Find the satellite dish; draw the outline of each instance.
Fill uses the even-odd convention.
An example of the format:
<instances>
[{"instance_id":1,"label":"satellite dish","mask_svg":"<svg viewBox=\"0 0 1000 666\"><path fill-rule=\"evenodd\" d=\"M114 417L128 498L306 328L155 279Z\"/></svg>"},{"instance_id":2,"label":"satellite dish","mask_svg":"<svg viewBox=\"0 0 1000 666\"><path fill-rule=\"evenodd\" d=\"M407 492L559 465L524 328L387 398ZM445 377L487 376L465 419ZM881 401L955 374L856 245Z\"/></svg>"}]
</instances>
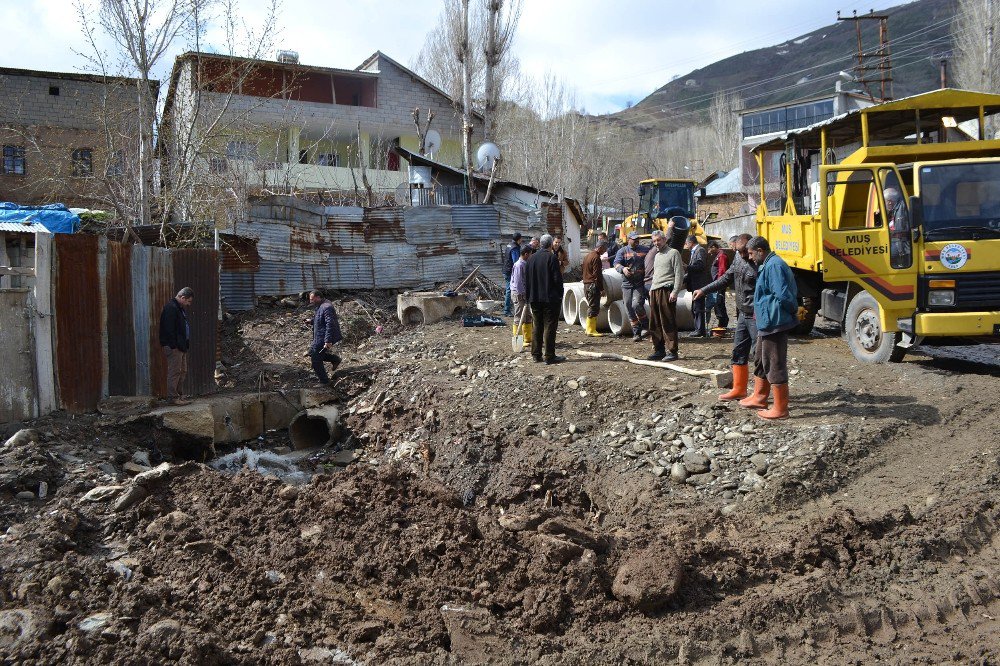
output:
<instances>
[{"instance_id":1,"label":"satellite dish","mask_svg":"<svg viewBox=\"0 0 1000 666\"><path fill-rule=\"evenodd\" d=\"M424 141L425 153L434 155L441 146L442 139L439 133L435 130L432 129L427 131Z\"/></svg>"},{"instance_id":2,"label":"satellite dish","mask_svg":"<svg viewBox=\"0 0 1000 666\"><path fill-rule=\"evenodd\" d=\"M478 146L476 154L477 168L482 171L491 171L496 160L499 159L501 154L500 149L497 145L491 142L487 142Z\"/></svg>"}]
</instances>

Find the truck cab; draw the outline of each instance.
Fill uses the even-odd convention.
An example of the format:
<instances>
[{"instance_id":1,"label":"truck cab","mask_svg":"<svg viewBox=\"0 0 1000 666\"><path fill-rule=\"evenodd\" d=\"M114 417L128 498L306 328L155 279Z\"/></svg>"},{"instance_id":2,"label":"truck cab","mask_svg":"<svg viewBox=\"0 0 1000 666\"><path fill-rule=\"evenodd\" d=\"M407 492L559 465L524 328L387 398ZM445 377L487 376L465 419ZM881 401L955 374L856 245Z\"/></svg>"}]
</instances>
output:
<instances>
[{"instance_id":1,"label":"truck cab","mask_svg":"<svg viewBox=\"0 0 1000 666\"><path fill-rule=\"evenodd\" d=\"M770 206L761 177L761 203L757 211L758 233L768 238L773 249L794 269L802 302L800 312L803 330L809 330L816 313L841 323L854 357L866 362L897 361L915 344L1000 341L1000 141L987 137L988 119L1000 113L1000 96L953 90L941 90L856 111L790 134L754 149L762 175L768 150L780 150L781 186Z\"/></svg>"}]
</instances>

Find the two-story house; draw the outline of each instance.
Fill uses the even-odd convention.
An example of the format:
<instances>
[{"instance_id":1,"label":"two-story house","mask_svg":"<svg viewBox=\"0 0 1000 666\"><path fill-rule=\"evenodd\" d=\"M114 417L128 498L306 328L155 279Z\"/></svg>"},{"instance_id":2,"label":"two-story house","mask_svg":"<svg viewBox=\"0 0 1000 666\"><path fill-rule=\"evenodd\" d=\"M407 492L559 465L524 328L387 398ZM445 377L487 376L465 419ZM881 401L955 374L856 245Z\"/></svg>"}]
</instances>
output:
<instances>
[{"instance_id":1,"label":"two-story house","mask_svg":"<svg viewBox=\"0 0 1000 666\"><path fill-rule=\"evenodd\" d=\"M0 200L32 205L58 203L79 207L111 209L112 191L122 183L138 149L138 81L134 79L86 74L0 68L0 144L2 148L0 167ZM159 84L151 80L154 97Z\"/></svg>"},{"instance_id":2,"label":"two-story house","mask_svg":"<svg viewBox=\"0 0 1000 666\"><path fill-rule=\"evenodd\" d=\"M352 70L300 64L295 53L279 51L279 61L263 61L192 52L177 57L166 96L160 154L166 183L178 189L178 217L189 219L220 218L197 202L212 203L221 191L237 197L262 192L301 193L346 193L362 187L361 165L373 190L383 193L404 192L408 174L392 149L398 145L415 150L420 146L412 111L419 108L422 122L433 111L431 126L443 139L434 157L451 164L461 164L461 118L449 95L379 51ZM481 119L476 116L474 134L481 131Z\"/></svg>"}]
</instances>

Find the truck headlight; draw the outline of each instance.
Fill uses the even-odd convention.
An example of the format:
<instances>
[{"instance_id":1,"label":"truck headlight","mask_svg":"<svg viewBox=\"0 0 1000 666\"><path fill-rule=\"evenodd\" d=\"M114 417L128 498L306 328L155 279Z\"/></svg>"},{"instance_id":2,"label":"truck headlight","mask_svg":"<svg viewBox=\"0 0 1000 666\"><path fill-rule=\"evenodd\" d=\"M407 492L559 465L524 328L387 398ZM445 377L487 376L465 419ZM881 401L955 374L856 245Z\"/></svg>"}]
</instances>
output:
<instances>
[{"instance_id":1,"label":"truck headlight","mask_svg":"<svg viewBox=\"0 0 1000 666\"><path fill-rule=\"evenodd\" d=\"M932 290L928 292L928 304L931 306L953 306L955 303L955 294L954 290Z\"/></svg>"}]
</instances>

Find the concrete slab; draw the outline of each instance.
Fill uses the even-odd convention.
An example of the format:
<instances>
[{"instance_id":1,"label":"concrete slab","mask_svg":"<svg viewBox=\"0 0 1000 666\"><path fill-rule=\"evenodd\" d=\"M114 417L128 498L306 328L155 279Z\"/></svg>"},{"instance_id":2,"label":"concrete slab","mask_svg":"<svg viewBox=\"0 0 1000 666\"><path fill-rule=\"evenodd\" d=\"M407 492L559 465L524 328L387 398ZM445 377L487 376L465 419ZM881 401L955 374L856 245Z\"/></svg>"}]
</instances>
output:
<instances>
[{"instance_id":1,"label":"concrete slab","mask_svg":"<svg viewBox=\"0 0 1000 666\"><path fill-rule=\"evenodd\" d=\"M456 314L467 306L467 302L464 296L445 296L438 292L410 292L401 294L397 298L397 314L400 321L405 325L431 324Z\"/></svg>"}]
</instances>

